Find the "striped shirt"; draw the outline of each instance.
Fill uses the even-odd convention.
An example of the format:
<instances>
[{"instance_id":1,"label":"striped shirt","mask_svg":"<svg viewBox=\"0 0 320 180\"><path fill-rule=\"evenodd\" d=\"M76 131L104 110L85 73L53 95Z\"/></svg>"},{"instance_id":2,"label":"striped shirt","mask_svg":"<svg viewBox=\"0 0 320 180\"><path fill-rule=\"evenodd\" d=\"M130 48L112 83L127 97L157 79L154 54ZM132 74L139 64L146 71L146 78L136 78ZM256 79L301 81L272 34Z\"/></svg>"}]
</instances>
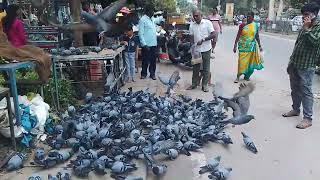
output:
<instances>
[{"instance_id":1,"label":"striped shirt","mask_svg":"<svg viewBox=\"0 0 320 180\"><path fill-rule=\"evenodd\" d=\"M317 63L318 60L319 62L320 54L320 23L319 19L316 19L313 23L311 28L307 29L309 30L302 29L299 33L298 37L296 41L292 55L291 55L289 64L293 64L294 67L298 69L302 70L310 68L315 68Z\"/></svg>"}]
</instances>

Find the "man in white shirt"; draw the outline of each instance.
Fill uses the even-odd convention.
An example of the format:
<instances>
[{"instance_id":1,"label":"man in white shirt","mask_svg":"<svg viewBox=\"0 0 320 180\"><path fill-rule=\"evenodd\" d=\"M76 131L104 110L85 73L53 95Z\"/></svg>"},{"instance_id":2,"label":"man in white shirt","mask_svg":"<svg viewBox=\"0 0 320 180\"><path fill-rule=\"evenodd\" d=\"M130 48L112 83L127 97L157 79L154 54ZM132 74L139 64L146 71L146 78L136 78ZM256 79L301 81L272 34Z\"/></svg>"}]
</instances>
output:
<instances>
[{"instance_id":1,"label":"man in white shirt","mask_svg":"<svg viewBox=\"0 0 320 180\"><path fill-rule=\"evenodd\" d=\"M199 84L200 78L200 73L201 65L203 66L203 70L202 75L203 75L202 82L202 90L205 92L209 92L208 85L210 69L211 49L212 49L211 40L215 37L214 30L212 23L208 20L202 18L202 13L198 10L194 10L193 13L194 22L191 23L189 29L191 37L191 42L192 44L196 43L196 47L199 52L201 52L202 58L202 64L198 64L194 65L193 68L192 85L186 90L189 90L196 89L198 84Z\"/></svg>"}]
</instances>

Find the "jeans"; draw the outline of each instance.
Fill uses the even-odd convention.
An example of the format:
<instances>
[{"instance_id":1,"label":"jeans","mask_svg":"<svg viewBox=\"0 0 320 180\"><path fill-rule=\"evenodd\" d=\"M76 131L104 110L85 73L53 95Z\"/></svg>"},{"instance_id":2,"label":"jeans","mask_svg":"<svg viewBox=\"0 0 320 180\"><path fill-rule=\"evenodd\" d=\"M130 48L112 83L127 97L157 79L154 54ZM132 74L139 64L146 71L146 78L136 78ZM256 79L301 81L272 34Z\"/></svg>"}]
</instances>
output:
<instances>
[{"instance_id":1,"label":"jeans","mask_svg":"<svg viewBox=\"0 0 320 180\"><path fill-rule=\"evenodd\" d=\"M142 77L146 77L147 75L147 69L149 68L150 77L155 77L156 65L156 57L157 47L153 46L155 47L149 47L148 49L146 48L142 48L142 68L141 75Z\"/></svg>"},{"instance_id":2,"label":"jeans","mask_svg":"<svg viewBox=\"0 0 320 180\"><path fill-rule=\"evenodd\" d=\"M127 78L133 78L131 79L135 78L135 59L136 53L134 52L126 52L124 53L126 66Z\"/></svg>"},{"instance_id":3,"label":"jeans","mask_svg":"<svg viewBox=\"0 0 320 180\"><path fill-rule=\"evenodd\" d=\"M202 57L202 64L195 64L193 67L192 84L192 86L196 87L199 83L200 79L200 73L201 65L203 66L202 71L203 75L202 82L202 87L207 89L208 85L209 78L210 68L211 50L209 50L209 51L201 53Z\"/></svg>"},{"instance_id":4,"label":"jeans","mask_svg":"<svg viewBox=\"0 0 320 180\"><path fill-rule=\"evenodd\" d=\"M313 105L314 101L312 89L313 79L315 72L315 68L310 68L303 70L296 69L296 68L291 65L289 65L288 69L289 79L290 77L291 95L293 103L292 107L294 111L300 113L300 108L302 103L303 111L303 115L305 119L307 119L312 120L313 112Z\"/></svg>"}]
</instances>

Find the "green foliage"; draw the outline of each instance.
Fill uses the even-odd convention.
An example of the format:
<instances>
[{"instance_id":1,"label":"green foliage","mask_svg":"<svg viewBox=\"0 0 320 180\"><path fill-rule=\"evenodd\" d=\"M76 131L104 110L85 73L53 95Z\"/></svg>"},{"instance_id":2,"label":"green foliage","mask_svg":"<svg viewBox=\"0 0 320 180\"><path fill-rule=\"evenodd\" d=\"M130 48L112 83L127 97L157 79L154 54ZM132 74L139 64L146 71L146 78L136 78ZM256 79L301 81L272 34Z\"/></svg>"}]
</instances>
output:
<instances>
[{"instance_id":1,"label":"green foliage","mask_svg":"<svg viewBox=\"0 0 320 180\"><path fill-rule=\"evenodd\" d=\"M76 102L75 95L75 91L70 80L63 79L59 79L58 82L59 100L60 106L62 107L66 107L71 104L73 104ZM44 96L45 102L51 105L52 106L54 105L53 98L55 94L55 85L53 79L51 79L49 83L44 87Z\"/></svg>"},{"instance_id":2,"label":"green foliage","mask_svg":"<svg viewBox=\"0 0 320 180\"><path fill-rule=\"evenodd\" d=\"M67 80L58 80L59 101L62 107L66 107L70 104L74 104L76 102L75 95L75 91L73 86L72 85L71 81ZM44 86L44 98L45 102L52 106L54 105L53 99L55 92L55 85L53 79L50 79L49 83L48 84ZM17 71L16 73L17 79L38 80L38 75L34 70L30 70L28 71ZM32 87L19 87L19 94L24 95L26 95L31 92L36 93L40 93L40 86L34 86ZM5 81L4 77L0 74L0 84L3 84Z\"/></svg>"},{"instance_id":3,"label":"green foliage","mask_svg":"<svg viewBox=\"0 0 320 180\"><path fill-rule=\"evenodd\" d=\"M293 8L295 8L299 9L305 4L309 2L308 0L290 0L290 3Z\"/></svg>"}]
</instances>

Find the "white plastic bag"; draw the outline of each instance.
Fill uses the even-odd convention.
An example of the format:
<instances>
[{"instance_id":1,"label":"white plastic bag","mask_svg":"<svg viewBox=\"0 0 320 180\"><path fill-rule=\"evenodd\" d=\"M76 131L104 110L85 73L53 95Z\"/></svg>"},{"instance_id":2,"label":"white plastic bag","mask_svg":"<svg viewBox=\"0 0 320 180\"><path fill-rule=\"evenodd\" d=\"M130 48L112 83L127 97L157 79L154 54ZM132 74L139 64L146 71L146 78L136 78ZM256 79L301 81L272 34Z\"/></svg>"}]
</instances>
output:
<instances>
[{"instance_id":1,"label":"white plastic bag","mask_svg":"<svg viewBox=\"0 0 320 180\"><path fill-rule=\"evenodd\" d=\"M260 51L260 59L261 63L264 63L265 55L265 51Z\"/></svg>"},{"instance_id":2,"label":"white plastic bag","mask_svg":"<svg viewBox=\"0 0 320 180\"><path fill-rule=\"evenodd\" d=\"M193 65L197 64L201 64L202 62L202 57L201 53L196 46L197 45L192 45L194 46L191 46L190 50L192 57L191 64Z\"/></svg>"}]
</instances>

